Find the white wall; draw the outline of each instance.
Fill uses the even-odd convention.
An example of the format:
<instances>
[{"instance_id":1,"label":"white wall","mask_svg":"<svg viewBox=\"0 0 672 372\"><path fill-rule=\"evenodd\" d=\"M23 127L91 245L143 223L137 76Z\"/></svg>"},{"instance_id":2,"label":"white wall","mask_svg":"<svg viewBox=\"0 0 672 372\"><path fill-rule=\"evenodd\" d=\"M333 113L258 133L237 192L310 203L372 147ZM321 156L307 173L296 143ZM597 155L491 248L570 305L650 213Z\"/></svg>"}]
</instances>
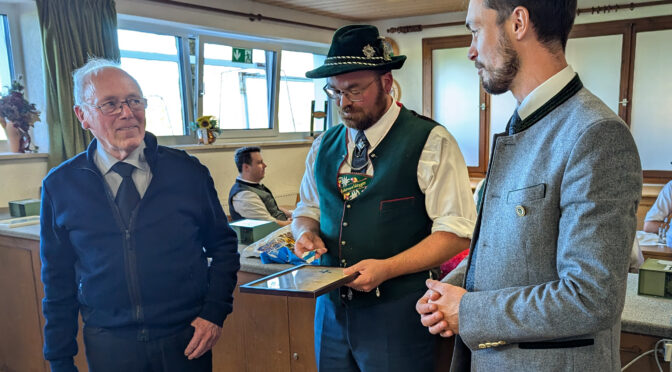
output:
<instances>
[{"instance_id":1,"label":"white wall","mask_svg":"<svg viewBox=\"0 0 672 372\"><path fill-rule=\"evenodd\" d=\"M8 201L35 198L40 198L41 179L46 175L47 169L46 155L29 155L21 157L17 156L0 158L0 208L8 208Z\"/></svg>"},{"instance_id":2,"label":"white wall","mask_svg":"<svg viewBox=\"0 0 672 372\"><path fill-rule=\"evenodd\" d=\"M310 147L309 143L296 145L266 146L262 143L256 143L262 147L262 154L267 165L266 176L262 182L274 193L280 205L294 205L303 173L305 169L305 159ZM9 201L41 197L39 191L42 180L47 172L47 161L45 155L37 155L19 156L15 155L10 157L0 157L0 208L7 208ZM236 146L215 146L211 147L205 146L190 146L185 151L197 157L201 163L208 167L213 178L220 201L228 215L228 195L238 173L233 158Z\"/></svg>"},{"instance_id":3,"label":"white wall","mask_svg":"<svg viewBox=\"0 0 672 372\"><path fill-rule=\"evenodd\" d=\"M407 55L407 60L402 69L393 71L393 75L400 85L402 93L401 102L407 107L420 113L422 112L422 39L427 38L460 35L468 35L466 27L462 25L458 26L425 29L421 32L404 33L387 33L386 30L393 27L412 25L425 25L464 21L466 16L466 12L457 12L429 16L401 18L372 22L379 28L381 35L389 37L397 42L401 55ZM582 14L576 18L575 24L601 22L624 19L672 15L672 4L648 7L637 8L633 11L623 10L616 12L597 14ZM606 1L600 1L597 5L602 5L622 2ZM585 2L579 1L579 8L587 6ZM473 74L477 73L475 68Z\"/></svg>"}]
</instances>

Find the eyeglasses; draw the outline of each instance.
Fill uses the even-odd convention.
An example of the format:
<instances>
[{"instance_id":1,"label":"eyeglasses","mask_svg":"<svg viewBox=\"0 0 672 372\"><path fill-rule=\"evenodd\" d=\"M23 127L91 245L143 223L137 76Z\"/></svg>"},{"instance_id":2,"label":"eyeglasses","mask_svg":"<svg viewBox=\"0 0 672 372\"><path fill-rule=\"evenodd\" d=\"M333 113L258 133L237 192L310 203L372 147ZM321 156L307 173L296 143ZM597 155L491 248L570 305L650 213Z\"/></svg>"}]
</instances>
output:
<instances>
[{"instance_id":1,"label":"eyeglasses","mask_svg":"<svg viewBox=\"0 0 672 372\"><path fill-rule=\"evenodd\" d=\"M100 105L96 105L85 103L88 105L96 108L100 110L102 114L107 115L116 115L122 112L123 104L127 105L131 111L139 111L143 110L147 108L147 98L129 98L121 102L110 101L106 102Z\"/></svg>"},{"instance_id":2,"label":"eyeglasses","mask_svg":"<svg viewBox=\"0 0 672 372\"><path fill-rule=\"evenodd\" d=\"M370 85L378 79L374 78L373 80L363 87L358 89L341 91L333 88L327 84L322 88L326 94L330 99L340 101L344 95L350 102L359 102L364 101L363 94Z\"/></svg>"}]
</instances>

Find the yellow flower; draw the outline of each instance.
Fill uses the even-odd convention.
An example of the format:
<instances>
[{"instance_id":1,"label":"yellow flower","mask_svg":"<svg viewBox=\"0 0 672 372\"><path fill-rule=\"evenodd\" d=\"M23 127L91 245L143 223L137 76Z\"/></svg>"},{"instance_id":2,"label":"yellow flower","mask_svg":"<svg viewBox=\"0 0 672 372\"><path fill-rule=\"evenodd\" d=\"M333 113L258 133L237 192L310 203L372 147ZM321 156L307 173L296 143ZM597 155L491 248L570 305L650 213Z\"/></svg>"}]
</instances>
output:
<instances>
[{"instance_id":1,"label":"yellow flower","mask_svg":"<svg viewBox=\"0 0 672 372\"><path fill-rule=\"evenodd\" d=\"M210 115L206 115L208 116L202 116L198 118L197 119L198 126L201 128L210 129L213 127L211 121L212 116Z\"/></svg>"}]
</instances>

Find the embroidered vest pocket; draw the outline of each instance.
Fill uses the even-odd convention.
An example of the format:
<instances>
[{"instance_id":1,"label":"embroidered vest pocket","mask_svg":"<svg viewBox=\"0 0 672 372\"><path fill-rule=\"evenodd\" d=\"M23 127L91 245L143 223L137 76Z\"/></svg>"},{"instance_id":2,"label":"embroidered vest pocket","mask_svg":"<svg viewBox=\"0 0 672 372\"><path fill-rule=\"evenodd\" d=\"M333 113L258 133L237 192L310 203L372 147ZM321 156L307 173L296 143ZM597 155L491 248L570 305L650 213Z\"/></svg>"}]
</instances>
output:
<instances>
[{"instance_id":1,"label":"embroidered vest pocket","mask_svg":"<svg viewBox=\"0 0 672 372\"><path fill-rule=\"evenodd\" d=\"M507 197L507 203L512 204L516 204L527 201L531 201L545 198L546 184L541 184L530 186L525 188L514 190L509 191Z\"/></svg>"}]
</instances>

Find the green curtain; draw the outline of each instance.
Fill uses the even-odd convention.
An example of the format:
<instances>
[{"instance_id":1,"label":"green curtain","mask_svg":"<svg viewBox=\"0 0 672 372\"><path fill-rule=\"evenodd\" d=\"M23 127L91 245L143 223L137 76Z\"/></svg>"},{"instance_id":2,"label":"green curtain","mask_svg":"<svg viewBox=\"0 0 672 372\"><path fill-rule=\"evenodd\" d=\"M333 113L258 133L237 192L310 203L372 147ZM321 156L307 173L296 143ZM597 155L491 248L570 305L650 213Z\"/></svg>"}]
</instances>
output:
<instances>
[{"instance_id":1,"label":"green curtain","mask_svg":"<svg viewBox=\"0 0 672 372\"><path fill-rule=\"evenodd\" d=\"M115 0L36 0L39 15L42 37L44 61L46 99L50 146L49 153L49 169L83 151L91 140L93 135L82 128L73 111L73 93L72 72L86 63L90 57L106 58L118 61L120 56L117 37L117 26Z\"/></svg>"}]
</instances>

